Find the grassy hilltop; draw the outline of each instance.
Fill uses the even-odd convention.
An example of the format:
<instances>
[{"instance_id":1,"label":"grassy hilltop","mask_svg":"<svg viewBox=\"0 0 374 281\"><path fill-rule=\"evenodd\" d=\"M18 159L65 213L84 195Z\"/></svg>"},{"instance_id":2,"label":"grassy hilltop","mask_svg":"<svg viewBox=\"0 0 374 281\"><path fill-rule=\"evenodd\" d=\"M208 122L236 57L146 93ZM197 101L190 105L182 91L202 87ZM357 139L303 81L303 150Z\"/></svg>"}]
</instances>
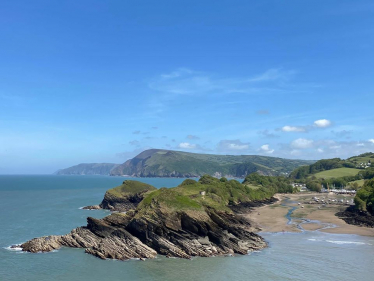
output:
<instances>
[{"instance_id":1,"label":"grassy hilltop","mask_svg":"<svg viewBox=\"0 0 374 281\"><path fill-rule=\"evenodd\" d=\"M230 211L228 206L262 200L271 198L276 192L287 193L291 193L295 191L290 184L290 179L283 177L269 177L254 173L247 176L245 180L241 183L236 180L228 180L224 177L220 179L207 175L202 176L198 181L191 179L184 180L179 186L172 188L163 188L157 189L150 185L141 182L130 180L123 181L123 184L107 191L111 196L112 201L118 201L122 199L128 200L130 195L142 194L142 198L139 202L138 210L151 209L154 204L163 204L169 208L176 210L202 210L205 208L210 208L223 211Z\"/></svg>"},{"instance_id":2,"label":"grassy hilltop","mask_svg":"<svg viewBox=\"0 0 374 281\"><path fill-rule=\"evenodd\" d=\"M112 170L110 175L127 175L141 177L192 177L201 176L207 174L221 176L244 177L249 174L255 172L259 172L265 175L277 175L283 173L288 173L302 165L308 165L315 161L294 160L271 157L251 155L218 155L191 153L178 151L151 149L143 152Z\"/></svg>"}]
</instances>

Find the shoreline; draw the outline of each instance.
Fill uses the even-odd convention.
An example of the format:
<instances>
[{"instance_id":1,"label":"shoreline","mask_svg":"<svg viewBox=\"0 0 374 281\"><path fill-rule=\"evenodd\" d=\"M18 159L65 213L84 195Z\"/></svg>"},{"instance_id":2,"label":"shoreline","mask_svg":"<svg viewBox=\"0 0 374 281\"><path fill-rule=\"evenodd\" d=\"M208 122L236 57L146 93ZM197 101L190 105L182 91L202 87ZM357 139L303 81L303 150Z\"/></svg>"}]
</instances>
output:
<instances>
[{"instance_id":1,"label":"shoreline","mask_svg":"<svg viewBox=\"0 0 374 281\"><path fill-rule=\"evenodd\" d=\"M348 224L342 219L334 214L347 208L347 205L337 204L328 204L324 207L320 204L308 204L312 197L325 197L330 199L343 198L349 199L353 198L352 196L334 195L327 195L319 193L309 193L285 194L277 194L273 196L279 200L272 204L253 208L250 213L243 215L252 222L253 229L257 232L266 232L270 233L283 232L288 232L301 233L305 231L316 231L335 234L354 234L364 236L369 236L374 237L374 228L362 227L354 225Z\"/></svg>"}]
</instances>

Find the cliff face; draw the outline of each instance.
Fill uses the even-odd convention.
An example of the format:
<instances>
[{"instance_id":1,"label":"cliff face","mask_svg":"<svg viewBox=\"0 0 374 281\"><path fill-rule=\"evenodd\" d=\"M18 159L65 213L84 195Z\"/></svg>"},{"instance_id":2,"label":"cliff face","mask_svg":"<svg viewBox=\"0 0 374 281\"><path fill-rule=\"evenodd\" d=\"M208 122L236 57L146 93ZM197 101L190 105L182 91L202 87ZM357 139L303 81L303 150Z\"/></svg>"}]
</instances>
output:
<instances>
[{"instance_id":1,"label":"cliff face","mask_svg":"<svg viewBox=\"0 0 374 281\"><path fill-rule=\"evenodd\" d=\"M243 254L266 247L266 243L263 238L253 232L250 222L226 207L225 197L201 193L201 190L207 190L211 187L224 188L229 183L221 183L216 179L207 178L213 181L206 185L190 180L178 187L170 189L163 188L158 190L151 186L133 181L125 181L123 185L107 192L110 196L106 196L101 204L103 208L107 206L118 207L119 210L127 210L126 213L114 213L102 219L87 218L87 226L77 228L67 235L36 238L21 245L23 251L34 252L47 252L64 246L79 248L86 248L85 252L103 259L112 258L123 260L134 258L154 258L158 253L170 257L189 258L193 256L207 257L212 256L238 253ZM122 201L117 200L122 196Z\"/></svg>"},{"instance_id":2,"label":"cliff face","mask_svg":"<svg viewBox=\"0 0 374 281\"><path fill-rule=\"evenodd\" d=\"M110 172L120 164L106 163L83 163L68 168L59 170L54 174L59 175L110 175Z\"/></svg>"},{"instance_id":3,"label":"cliff face","mask_svg":"<svg viewBox=\"0 0 374 281\"><path fill-rule=\"evenodd\" d=\"M266 175L276 175L280 173L290 172L294 169L302 165L310 164L312 161L292 160L270 157L251 155L239 155L235 156L229 155L216 155L189 153L185 152L167 150L151 149L143 152L115 168L111 171L111 175L117 176L122 175L126 175L138 177L196 177L206 174L218 176L235 177L244 177L248 174L256 172Z\"/></svg>"}]
</instances>

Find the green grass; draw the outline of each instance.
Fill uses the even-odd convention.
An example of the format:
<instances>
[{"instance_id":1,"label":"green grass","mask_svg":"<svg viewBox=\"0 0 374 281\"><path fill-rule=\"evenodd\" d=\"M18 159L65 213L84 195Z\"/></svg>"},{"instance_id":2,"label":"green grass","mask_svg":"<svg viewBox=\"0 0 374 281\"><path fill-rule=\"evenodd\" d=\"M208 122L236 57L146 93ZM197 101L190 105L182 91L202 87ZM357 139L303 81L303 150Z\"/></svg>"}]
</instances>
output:
<instances>
[{"instance_id":1,"label":"green grass","mask_svg":"<svg viewBox=\"0 0 374 281\"><path fill-rule=\"evenodd\" d=\"M353 183L357 183L359 187L362 187L364 185L365 179L360 179L362 180L358 180L350 182L349 183L351 186Z\"/></svg>"},{"instance_id":2,"label":"green grass","mask_svg":"<svg viewBox=\"0 0 374 281\"><path fill-rule=\"evenodd\" d=\"M324 171L314 174L314 176L318 178L322 178L326 179L342 177L347 176L353 176L357 174L358 174L358 172L362 170L358 169L352 168L338 168L336 169L335 169Z\"/></svg>"},{"instance_id":3,"label":"green grass","mask_svg":"<svg viewBox=\"0 0 374 281\"><path fill-rule=\"evenodd\" d=\"M189 196L184 195L173 188L170 189L166 188L162 188L152 192L145 197L141 202L138 207L141 213L145 213L152 214L155 208L154 204L156 204L170 210L174 210L178 211L180 210L184 210L202 211L203 207L201 203Z\"/></svg>"},{"instance_id":4,"label":"green grass","mask_svg":"<svg viewBox=\"0 0 374 281\"><path fill-rule=\"evenodd\" d=\"M243 202L248 202L254 200L259 200L269 198L273 195L273 191L267 191L266 187L257 186L249 184L249 186L242 184L235 180L217 179L207 175L200 178L199 182L189 179L185 180L182 184L174 188L164 188L148 193L138 207L142 214L146 214L152 218L156 206L162 206L164 210L184 210L201 211L208 207L217 210L231 212L227 205ZM200 194L205 190L205 195Z\"/></svg>"},{"instance_id":5,"label":"green grass","mask_svg":"<svg viewBox=\"0 0 374 281\"><path fill-rule=\"evenodd\" d=\"M147 190L155 190L157 189L153 186L142 182L130 180L125 180L122 185L116 187L108 190L107 192L112 195L117 197L121 197L130 194L134 194Z\"/></svg>"},{"instance_id":6,"label":"green grass","mask_svg":"<svg viewBox=\"0 0 374 281\"><path fill-rule=\"evenodd\" d=\"M261 187L260 185L245 184L245 186L246 186L252 189L257 189Z\"/></svg>"}]
</instances>

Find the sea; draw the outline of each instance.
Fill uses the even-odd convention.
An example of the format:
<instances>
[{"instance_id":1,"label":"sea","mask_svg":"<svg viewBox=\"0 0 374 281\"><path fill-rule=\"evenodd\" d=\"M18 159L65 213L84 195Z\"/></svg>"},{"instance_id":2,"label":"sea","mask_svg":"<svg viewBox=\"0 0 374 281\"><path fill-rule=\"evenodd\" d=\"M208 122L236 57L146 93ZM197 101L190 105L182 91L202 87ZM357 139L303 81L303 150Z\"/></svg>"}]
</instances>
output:
<instances>
[{"instance_id":1,"label":"sea","mask_svg":"<svg viewBox=\"0 0 374 281\"><path fill-rule=\"evenodd\" d=\"M99 218L109 215L107 210L83 210L81 207L100 203L107 189L120 185L125 178L121 177L97 176L18 175L2 175L0 179L0 280L39 280L91 280L253 280L374 280L374 238L355 235L329 234L316 231L305 231L301 233L259 233L269 242L269 247L259 252L231 257L194 258L190 260L167 258L160 256L152 260L141 261L137 260L122 261L114 260L102 260L84 253L84 249L62 248L54 252L32 254L9 248L12 245L21 243L33 238L48 235L69 233L73 228L84 225L88 216ZM172 178L135 178L139 180L159 187L172 187L181 183L184 179Z\"/></svg>"}]
</instances>

